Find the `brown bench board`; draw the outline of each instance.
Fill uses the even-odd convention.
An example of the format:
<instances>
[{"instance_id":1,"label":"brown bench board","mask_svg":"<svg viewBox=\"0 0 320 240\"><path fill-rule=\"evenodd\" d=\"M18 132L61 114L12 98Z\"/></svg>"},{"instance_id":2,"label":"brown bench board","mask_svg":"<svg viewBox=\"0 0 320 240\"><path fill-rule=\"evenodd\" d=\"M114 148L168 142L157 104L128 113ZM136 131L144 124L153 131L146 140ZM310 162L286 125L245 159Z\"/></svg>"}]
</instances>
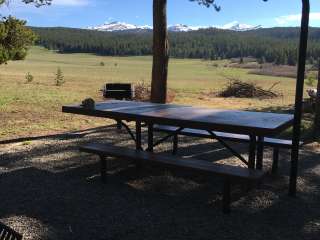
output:
<instances>
[{"instance_id":1,"label":"brown bench board","mask_svg":"<svg viewBox=\"0 0 320 240\"><path fill-rule=\"evenodd\" d=\"M137 150L130 149L122 147L113 146L106 144L92 143L85 146L80 147L80 151L101 155L123 158L126 158L130 160L135 160L148 162L153 163L158 163L185 168L193 169L201 171L213 173L222 176L226 176L232 178L237 178L249 180L253 181L257 181L263 177L264 173L263 171L250 169L234 166L220 164L192 158L185 159L176 156L163 154L158 154Z\"/></svg>"}]
</instances>

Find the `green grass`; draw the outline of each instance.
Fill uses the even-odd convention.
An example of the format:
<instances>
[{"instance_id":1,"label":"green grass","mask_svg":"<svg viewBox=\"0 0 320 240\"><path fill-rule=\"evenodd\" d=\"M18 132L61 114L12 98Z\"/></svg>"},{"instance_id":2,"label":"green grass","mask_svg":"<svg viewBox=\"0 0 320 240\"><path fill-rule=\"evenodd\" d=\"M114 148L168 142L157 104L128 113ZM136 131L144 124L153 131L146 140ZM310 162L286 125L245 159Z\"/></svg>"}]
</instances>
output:
<instances>
[{"instance_id":1,"label":"green grass","mask_svg":"<svg viewBox=\"0 0 320 240\"><path fill-rule=\"evenodd\" d=\"M10 62L6 65L0 65L0 109L1 113L0 132L0 138L8 138L20 135L32 135L42 133L71 130L85 127L94 126L105 123L105 121L92 118L73 116L61 113L61 105L78 102L90 96L98 101L102 99L99 90L106 82L126 82L135 83L143 80L150 84L152 57L104 57L87 54L60 54L37 47L33 47L30 52L25 61ZM288 78L261 76L249 74L247 69L224 67L227 61L216 61L220 67L213 67L211 61L194 60L170 59L168 86L177 92L176 103L206 106L220 108L247 109L262 109L292 104L294 95L295 80ZM228 81L228 77L234 77L242 80L255 82L261 86L267 88L277 81L282 82L275 88L284 94L283 98L268 100L246 99L225 99L206 96L208 92L221 90ZM55 74L59 66L63 72L66 83L59 87L55 86ZM33 83L26 84L25 76L29 71L34 77ZM104 62L106 66L101 66L99 62Z\"/></svg>"}]
</instances>

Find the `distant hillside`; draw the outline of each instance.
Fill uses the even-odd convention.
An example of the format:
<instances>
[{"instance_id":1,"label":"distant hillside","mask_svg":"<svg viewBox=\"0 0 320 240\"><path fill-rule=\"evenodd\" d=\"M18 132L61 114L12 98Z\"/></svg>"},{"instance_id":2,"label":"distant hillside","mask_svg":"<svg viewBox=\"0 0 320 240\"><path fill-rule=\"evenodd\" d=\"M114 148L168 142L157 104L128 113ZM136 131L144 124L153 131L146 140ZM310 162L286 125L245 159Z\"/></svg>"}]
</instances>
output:
<instances>
[{"instance_id":1,"label":"distant hillside","mask_svg":"<svg viewBox=\"0 0 320 240\"><path fill-rule=\"evenodd\" d=\"M249 31L240 32L211 28L187 32L170 32L170 56L178 58L186 58L221 59L245 57L251 56L256 58L262 62L274 62L278 64L284 64L295 65L297 60L297 51L299 35L299 28L280 28L260 29ZM152 54L152 31L137 31L104 32L88 30L67 28L39 28L31 27L39 36L38 44L50 49L57 50L63 53L93 53L98 55L115 56L129 56L148 55ZM311 63L320 57L320 28L311 28L308 55L308 59Z\"/></svg>"}]
</instances>

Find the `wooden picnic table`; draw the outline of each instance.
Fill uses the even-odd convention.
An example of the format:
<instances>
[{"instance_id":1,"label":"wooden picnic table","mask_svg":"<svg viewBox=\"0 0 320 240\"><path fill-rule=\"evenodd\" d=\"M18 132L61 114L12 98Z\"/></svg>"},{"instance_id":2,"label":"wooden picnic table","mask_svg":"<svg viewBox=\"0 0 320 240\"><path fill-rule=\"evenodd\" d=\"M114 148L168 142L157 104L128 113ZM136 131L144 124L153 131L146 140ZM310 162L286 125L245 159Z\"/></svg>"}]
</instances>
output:
<instances>
[{"instance_id":1,"label":"wooden picnic table","mask_svg":"<svg viewBox=\"0 0 320 240\"><path fill-rule=\"evenodd\" d=\"M135 140L137 149L142 149L141 145L141 132L142 122L148 126L148 151L153 151L154 144L153 139L153 126L156 124L175 126L181 128L190 128L210 131L218 131L231 133L244 134L250 136L249 159L248 164L249 168L255 168L256 156L258 161L262 161L262 157L264 144L264 138L277 135L289 127L293 124L293 115L289 114L281 114L261 112L257 112L233 110L216 109L197 107L169 104L160 104L144 102L124 101L110 100L112 101L101 102L96 104L94 109L89 109L79 105L62 106L62 111L68 113L99 117L113 119L117 121L134 121L136 125L135 137L128 127L124 124L132 137Z\"/></svg>"}]
</instances>

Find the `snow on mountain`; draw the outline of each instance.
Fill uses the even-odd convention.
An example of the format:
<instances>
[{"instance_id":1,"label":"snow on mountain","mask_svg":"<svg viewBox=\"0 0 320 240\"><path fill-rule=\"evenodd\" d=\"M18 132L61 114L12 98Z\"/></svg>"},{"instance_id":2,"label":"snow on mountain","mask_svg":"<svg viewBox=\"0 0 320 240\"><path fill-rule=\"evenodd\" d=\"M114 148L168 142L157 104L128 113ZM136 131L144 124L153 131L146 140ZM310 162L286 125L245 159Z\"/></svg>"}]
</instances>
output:
<instances>
[{"instance_id":1,"label":"snow on mountain","mask_svg":"<svg viewBox=\"0 0 320 240\"><path fill-rule=\"evenodd\" d=\"M240 31L246 31L258 29L263 27L260 25L255 26L246 24L242 24L236 21L232 22L216 28L220 28L225 30Z\"/></svg>"},{"instance_id":2,"label":"snow on mountain","mask_svg":"<svg viewBox=\"0 0 320 240\"><path fill-rule=\"evenodd\" d=\"M111 22L109 23L107 22L103 24L95 27L89 27L87 28L91 30L104 31L111 32L120 31L139 30L150 30L153 28L147 25L143 26L139 26L122 22Z\"/></svg>"},{"instance_id":3,"label":"snow on mountain","mask_svg":"<svg viewBox=\"0 0 320 240\"><path fill-rule=\"evenodd\" d=\"M192 30L186 25L181 24L177 24L175 25L169 26L168 29L169 31L178 32L187 32Z\"/></svg>"},{"instance_id":4,"label":"snow on mountain","mask_svg":"<svg viewBox=\"0 0 320 240\"><path fill-rule=\"evenodd\" d=\"M247 31L262 28L260 25L256 26L246 24L242 24L236 21L229 23L222 26L189 26L184 24L180 24L172 25L168 27L168 30L174 32L184 32L195 31L200 29L213 28L236 31ZM122 22L111 22L109 23L107 22L103 24L98 26L92 27L88 27L88 29L93 30L110 32L123 31L135 31L148 30L152 30L152 27L147 25L141 26L126 23Z\"/></svg>"},{"instance_id":5,"label":"snow on mountain","mask_svg":"<svg viewBox=\"0 0 320 240\"><path fill-rule=\"evenodd\" d=\"M207 28L209 27L204 27L190 26L182 24L175 24L177 25L172 25L168 27L168 31L177 32L186 32L199 30L201 28Z\"/></svg>"},{"instance_id":6,"label":"snow on mountain","mask_svg":"<svg viewBox=\"0 0 320 240\"><path fill-rule=\"evenodd\" d=\"M170 26L169 26L168 30L170 31L177 32L182 32L195 31L201 29L215 28L220 29L236 31L246 31L258 29L263 27L259 25L257 26L255 26L246 24L242 24L236 21L229 23L222 26L190 26L182 24L178 24Z\"/></svg>"}]
</instances>

